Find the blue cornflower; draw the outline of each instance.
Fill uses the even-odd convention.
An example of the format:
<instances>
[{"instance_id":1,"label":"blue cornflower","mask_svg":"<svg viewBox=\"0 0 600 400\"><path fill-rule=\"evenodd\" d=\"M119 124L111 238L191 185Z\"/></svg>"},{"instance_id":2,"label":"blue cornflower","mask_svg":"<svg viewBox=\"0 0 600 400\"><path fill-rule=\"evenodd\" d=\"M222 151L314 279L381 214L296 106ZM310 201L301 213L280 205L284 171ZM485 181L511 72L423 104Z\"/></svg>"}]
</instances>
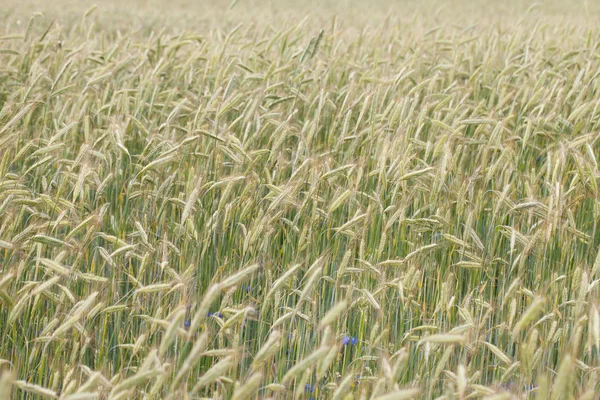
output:
<instances>
[{"instance_id":1,"label":"blue cornflower","mask_svg":"<svg viewBox=\"0 0 600 400\"><path fill-rule=\"evenodd\" d=\"M305 392L312 393L313 393L315 389L314 386L311 385L307 383L306 385L305 383Z\"/></svg>"},{"instance_id":2,"label":"blue cornflower","mask_svg":"<svg viewBox=\"0 0 600 400\"><path fill-rule=\"evenodd\" d=\"M342 343L344 346L351 345L355 345L358 343L358 339L352 336L346 336L342 338Z\"/></svg>"},{"instance_id":3,"label":"blue cornflower","mask_svg":"<svg viewBox=\"0 0 600 400\"><path fill-rule=\"evenodd\" d=\"M189 328L191 325L191 321L187 320L185 321L184 322L184 326L185 328Z\"/></svg>"}]
</instances>

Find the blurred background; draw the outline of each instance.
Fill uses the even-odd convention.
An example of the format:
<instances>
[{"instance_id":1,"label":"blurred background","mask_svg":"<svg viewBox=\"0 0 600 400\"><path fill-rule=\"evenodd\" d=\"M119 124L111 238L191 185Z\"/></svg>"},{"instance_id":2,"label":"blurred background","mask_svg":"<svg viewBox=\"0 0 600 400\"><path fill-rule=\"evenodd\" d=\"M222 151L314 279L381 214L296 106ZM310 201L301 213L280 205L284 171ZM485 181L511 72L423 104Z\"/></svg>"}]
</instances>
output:
<instances>
[{"instance_id":1,"label":"blurred background","mask_svg":"<svg viewBox=\"0 0 600 400\"><path fill-rule=\"evenodd\" d=\"M536 20L548 23L577 20L578 24L594 26L599 22L600 2L580 0L569 1L559 0L532 1L528 0L437 0L430 1L408 0L305 0L301 1L287 0L206 0L202 1L184 0L40 0L2 0L0 32L9 29L11 24L19 24L36 12L41 13L40 18L57 18L64 23L79 18L96 5L94 13L99 23L105 24L104 28L110 28L112 23L126 21L128 26L134 29L152 27L158 30L165 28L173 31L196 30L212 26L226 27L231 24L252 21L267 28L271 26L278 27L305 17L307 24L321 24L335 16L339 23L355 26L375 26L386 20L398 23L411 23L431 27L441 24L456 24L464 29L466 24L511 23L520 22L529 23Z\"/></svg>"}]
</instances>

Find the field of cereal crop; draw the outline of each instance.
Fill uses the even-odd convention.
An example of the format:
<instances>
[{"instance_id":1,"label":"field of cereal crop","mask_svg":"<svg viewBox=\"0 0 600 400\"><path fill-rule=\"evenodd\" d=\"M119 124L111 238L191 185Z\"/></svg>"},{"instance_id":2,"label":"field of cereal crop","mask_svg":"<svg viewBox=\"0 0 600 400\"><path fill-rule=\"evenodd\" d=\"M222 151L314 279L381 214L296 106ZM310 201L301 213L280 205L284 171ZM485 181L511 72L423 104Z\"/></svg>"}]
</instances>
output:
<instances>
[{"instance_id":1,"label":"field of cereal crop","mask_svg":"<svg viewBox=\"0 0 600 400\"><path fill-rule=\"evenodd\" d=\"M182 0L78 1L4 0L0 6L0 399L201 399L447 399L599 399L600 393L600 5L592 1L337 1L246 0L193 2Z\"/></svg>"}]
</instances>

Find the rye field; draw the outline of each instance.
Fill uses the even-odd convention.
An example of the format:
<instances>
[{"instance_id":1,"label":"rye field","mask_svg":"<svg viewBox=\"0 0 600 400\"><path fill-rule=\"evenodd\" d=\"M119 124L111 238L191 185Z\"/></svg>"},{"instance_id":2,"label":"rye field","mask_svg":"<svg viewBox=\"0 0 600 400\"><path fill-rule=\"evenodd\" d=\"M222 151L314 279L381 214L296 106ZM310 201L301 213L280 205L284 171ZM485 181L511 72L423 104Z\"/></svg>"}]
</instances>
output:
<instances>
[{"instance_id":1,"label":"rye field","mask_svg":"<svg viewBox=\"0 0 600 400\"><path fill-rule=\"evenodd\" d=\"M598 400L600 396L600 3L580 1L339 1L244 0L195 2L182 0L77 1L3 0L0 5L0 399L91 399L292 399L296 400L507 399Z\"/></svg>"}]
</instances>

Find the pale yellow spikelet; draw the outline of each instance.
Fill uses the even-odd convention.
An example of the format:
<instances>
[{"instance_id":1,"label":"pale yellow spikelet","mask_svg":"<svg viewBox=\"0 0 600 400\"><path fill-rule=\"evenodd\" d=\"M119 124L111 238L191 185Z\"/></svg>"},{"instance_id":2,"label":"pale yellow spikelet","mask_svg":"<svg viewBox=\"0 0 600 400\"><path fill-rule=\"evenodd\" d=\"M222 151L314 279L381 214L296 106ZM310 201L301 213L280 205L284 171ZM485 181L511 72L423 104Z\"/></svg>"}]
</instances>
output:
<instances>
[{"instance_id":1,"label":"pale yellow spikelet","mask_svg":"<svg viewBox=\"0 0 600 400\"><path fill-rule=\"evenodd\" d=\"M591 335L592 343L590 344L596 347L596 351L600 351L600 312L597 305L590 308L589 327L589 331Z\"/></svg>"},{"instance_id":2,"label":"pale yellow spikelet","mask_svg":"<svg viewBox=\"0 0 600 400\"><path fill-rule=\"evenodd\" d=\"M483 396L490 396L496 394L495 390L489 387L481 385L475 384L470 384L469 387L471 389L478 395Z\"/></svg>"},{"instance_id":3,"label":"pale yellow spikelet","mask_svg":"<svg viewBox=\"0 0 600 400\"><path fill-rule=\"evenodd\" d=\"M78 322L89 309L93 306L95 299L99 293L94 291L87 299L78 303L73 309L69 318L62 324L53 332L52 337L55 338L65 333Z\"/></svg>"},{"instance_id":4,"label":"pale yellow spikelet","mask_svg":"<svg viewBox=\"0 0 600 400\"><path fill-rule=\"evenodd\" d=\"M381 311L381 306L377 300L375 298L372 293L365 289L366 290L362 290L363 293L369 304L377 311Z\"/></svg>"},{"instance_id":5,"label":"pale yellow spikelet","mask_svg":"<svg viewBox=\"0 0 600 400\"><path fill-rule=\"evenodd\" d=\"M184 361L179 368L171 386L172 392L178 385L184 377L190 370L196 362L202 353L205 351L208 344L208 332L203 332L197 339L185 360Z\"/></svg>"},{"instance_id":6,"label":"pale yellow spikelet","mask_svg":"<svg viewBox=\"0 0 600 400\"><path fill-rule=\"evenodd\" d=\"M338 355L339 354L339 350L337 346L332 346L329 351L317 365L317 376L324 376L326 372L330 367Z\"/></svg>"},{"instance_id":7,"label":"pale yellow spikelet","mask_svg":"<svg viewBox=\"0 0 600 400\"><path fill-rule=\"evenodd\" d=\"M299 374L316 363L331 350L329 346L322 346L314 352L300 361L289 370L284 376L281 381L283 385L287 384L294 378Z\"/></svg>"},{"instance_id":8,"label":"pale yellow spikelet","mask_svg":"<svg viewBox=\"0 0 600 400\"><path fill-rule=\"evenodd\" d=\"M300 306L310 295L316 284L319 279L322 272L322 267L318 267L313 271L304 287L297 302L295 311L300 311Z\"/></svg>"},{"instance_id":9,"label":"pale yellow spikelet","mask_svg":"<svg viewBox=\"0 0 600 400\"><path fill-rule=\"evenodd\" d=\"M236 389L233 395L232 400L242 400L254 398L258 390L263 378L263 374L260 372L256 372L249 377L244 384Z\"/></svg>"},{"instance_id":10,"label":"pale yellow spikelet","mask_svg":"<svg viewBox=\"0 0 600 400\"><path fill-rule=\"evenodd\" d=\"M280 317L275 321L273 322L272 329L276 329L277 328L286 320L291 318L294 314L293 310L292 312L289 312Z\"/></svg>"},{"instance_id":11,"label":"pale yellow spikelet","mask_svg":"<svg viewBox=\"0 0 600 400\"><path fill-rule=\"evenodd\" d=\"M0 400L10 400L11 396L14 379L13 373L9 370L5 371L0 371Z\"/></svg>"},{"instance_id":12,"label":"pale yellow spikelet","mask_svg":"<svg viewBox=\"0 0 600 400\"><path fill-rule=\"evenodd\" d=\"M186 309L180 309L173 318L171 323L167 329L163 337L159 350L159 355L161 358L173 343L177 337L178 332L181 330L182 323L186 313Z\"/></svg>"},{"instance_id":13,"label":"pale yellow spikelet","mask_svg":"<svg viewBox=\"0 0 600 400\"><path fill-rule=\"evenodd\" d=\"M61 280L63 278L60 276L56 276L54 277L49 279L42 283L38 286L31 292L31 296L35 296L49 289Z\"/></svg>"},{"instance_id":14,"label":"pale yellow spikelet","mask_svg":"<svg viewBox=\"0 0 600 400\"><path fill-rule=\"evenodd\" d=\"M438 247L440 245L436 243L432 244L426 245L418 248L412 252L408 254L407 255L403 260L404 264L410 260L420 254Z\"/></svg>"},{"instance_id":15,"label":"pale yellow spikelet","mask_svg":"<svg viewBox=\"0 0 600 400\"><path fill-rule=\"evenodd\" d=\"M508 325L509 327L513 326L513 323L516 316L517 310L517 301L514 297L511 301L510 306L508 321Z\"/></svg>"},{"instance_id":16,"label":"pale yellow spikelet","mask_svg":"<svg viewBox=\"0 0 600 400\"><path fill-rule=\"evenodd\" d=\"M69 275L71 273L71 269L62 265L58 262L54 260L48 259L39 259L40 263L50 271L60 275L65 276Z\"/></svg>"},{"instance_id":17,"label":"pale yellow spikelet","mask_svg":"<svg viewBox=\"0 0 600 400\"><path fill-rule=\"evenodd\" d=\"M406 348L402 348L392 356L391 360L395 359L393 367L394 380L397 381L400 379L402 374L404 373L409 361L409 353ZM450 351L453 349L450 345L446 351Z\"/></svg>"},{"instance_id":18,"label":"pale yellow spikelet","mask_svg":"<svg viewBox=\"0 0 600 400\"><path fill-rule=\"evenodd\" d=\"M332 201L327 211L327 214L331 214L342 205L345 201L352 193L351 189L347 189L339 195L336 199Z\"/></svg>"},{"instance_id":19,"label":"pale yellow spikelet","mask_svg":"<svg viewBox=\"0 0 600 400\"><path fill-rule=\"evenodd\" d=\"M560 362L556 378L554 380L554 384L552 388L551 396L552 400L558 400L567 398L571 395L569 387L572 385L572 372L574 367L574 363L572 358L570 354L566 354Z\"/></svg>"},{"instance_id":20,"label":"pale yellow spikelet","mask_svg":"<svg viewBox=\"0 0 600 400\"><path fill-rule=\"evenodd\" d=\"M255 370L271 356L276 353L279 348L281 339L281 332L276 330L271 333L269 337L257 353L252 364L251 369Z\"/></svg>"},{"instance_id":21,"label":"pale yellow spikelet","mask_svg":"<svg viewBox=\"0 0 600 400\"><path fill-rule=\"evenodd\" d=\"M217 284L213 284L215 285L210 286L203 298L198 308L190 322L190 325L188 333L188 338L191 338L200 324L207 316L210 308L212 304L217 298L221 292L221 287Z\"/></svg>"},{"instance_id":22,"label":"pale yellow spikelet","mask_svg":"<svg viewBox=\"0 0 600 400\"><path fill-rule=\"evenodd\" d=\"M159 284L154 284L145 286L137 289L133 293L137 295L143 294L158 293L163 292L167 292L174 286L170 283L157 283Z\"/></svg>"},{"instance_id":23,"label":"pale yellow spikelet","mask_svg":"<svg viewBox=\"0 0 600 400\"><path fill-rule=\"evenodd\" d=\"M78 388L78 392L91 392L94 388L103 384L104 383L99 372L93 372L85 382Z\"/></svg>"},{"instance_id":24,"label":"pale yellow spikelet","mask_svg":"<svg viewBox=\"0 0 600 400\"><path fill-rule=\"evenodd\" d=\"M219 284L220 288L224 289L237 284L241 282L246 279L256 271L260 266L259 264L253 264L243 269L237 273L227 278Z\"/></svg>"},{"instance_id":25,"label":"pale yellow spikelet","mask_svg":"<svg viewBox=\"0 0 600 400\"><path fill-rule=\"evenodd\" d=\"M100 399L101 397L101 393L95 392L78 392L65 396L66 397L61 397L61 400L93 400Z\"/></svg>"},{"instance_id":26,"label":"pale yellow spikelet","mask_svg":"<svg viewBox=\"0 0 600 400\"><path fill-rule=\"evenodd\" d=\"M25 392L45 398L54 398L54 399L58 398L57 393L52 390L35 384L31 384L21 380L19 380L14 382L14 386L19 389Z\"/></svg>"},{"instance_id":27,"label":"pale yellow spikelet","mask_svg":"<svg viewBox=\"0 0 600 400\"><path fill-rule=\"evenodd\" d=\"M202 353L201 356L206 357L217 357L217 358L221 357L225 357L232 356L236 354L236 351L232 349L211 349L213 350L209 350Z\"/></svg>"},{"instance_id":28,"label":"pale yellow spikelet","mask_svg":"<svg viewBox=\"0 0 600 400\"><path fill-rule=\"evenodd\" d=\"M375 400L406 400L418 398L420 390L416 388L411 389L405 389L394 391L390 393L380 396L376 397Z\"/></svg>"},{"instance_id":29,"label":"pale yellow spikelet","mask_svg":"<svg viewBox=\"0 0 600 400\"><path fill-rule=\"evenodd\" d=\"M266 389L270 390L270 391L278 393L282 393L287 391L287 387L285 385L279 384L273 383L275 384L270 384L266 386Z\"/></svg>"},{"instance_id":30,"label":"pale yellow spikelet","mask_svg":"<svg viewBox=\"0 0 600 400\"><path fill-rule=\"evenodd\" d=\"M511 393L503 392L505 393L491 394L493 395L484 396L483 399L486 400L510 400L514 399L513 395Z\"/></svg>"},{"instance_id":31,"label":"pale yellow spikelet","mask_svg":"<svg viewBox=\"0 0 600 400\"><path fill-rule=\"evenodd\" d=\"M533 321L533 320L542 310L545 300L544 298L536 298L523 314L520 319L515 326L512 331L513 337L517 337L521 331L523 329Z\"/></svg>"},{"instance_id":32,"label":"pale yellow spikelet","mask_svg":"<svg viewBox=\"0 0 600 400\"><path fill-rule=\"evenodd\" d=\"M319 329L323 329L327 326L333 323L347 308L347 301L341 301L333 306L324 316L321 320L319 325Z\"/></svg>"},{"instance_id":33,"label":"pale yellow spikelet","mask_svg":"<svg viewBox=\"0 0 600 400\"><path fill-rule=\"evenodd\" d=\"M354 379L354 375L347 375L341 382L333 394L332 400L340 400L344 398L344 396L351 388L352 383Z\"/></svg>"},{"instance_id":34,"label":"pale yellow spikelet","mask_svg":"<svg viewBox=\"0 0 600 400\"><path fill-rule=\"evenodd\" d=\"M468 382L466 372L465 366L461 364L458 367L456 376L456 380L459 397L461 399L465 398L465 393L467 386Z\"/></svg>"},{"instance_id":35,"label":"pale yellow spikelet","mask_svg":"<svg viewBox=\"0 0 600 400\"><path fill-rule=\"evenodd\" d=\"M488 342L484 342L485 346L489 348L489 350L497 356L499 360L508 365L512 364L512 360L499 348L496 346Z\"/></svg>"},{"instance_id":36,"label":"pale yellow spikelet","mask_svg":"<svg viewBox=\"0 0 600 400\"><path fill-rule=\"evenodd\" d=\"M268 299L278 290L286 283L286 281L294 275L302 265L303 264L296 264L292 266L291 266L282 276L275 281L269 291L265 297Z\"/></svg>"},{"instance_id":37,"label":"pale yellow spikelet","mask_svg":"<svg viewBox=\"0 0 600 400\"><path fill-rule=\"evenodd\" d=\"M202 180L198 179L196 186L192 191L188 198L181 216L180 224L180 228L183 229L183 225L191 214L200 193Z\"/></svg>"},{"instance_id":38,"label":"pale yellow spikelet","mask_svg":"<svg viewBox=\"0 0 600 400\"><path fill-rule=\"evenodd\" d=\"M110 396L112 397L136 387L145 384L161 372L155 369L146 370L142 368L139 372L132 376L124 380L117 385L114 386L111 392Z\"/></svg>"},{"instance_id":39,"label":"pale yellow spikelet","mask_svg":"<svg viewBox=\"0 0 600 400\"><path fill-rule=\"evenodd\" d=\"M520 278L515 278L506 290L503 296L502 302L502 306L503 308L505 304L509 299L513 299L511 297L513 293L521 283L521 282Z\"/></svg>"},{"instance_id":40,"label":"pale yellow spikelet","mask_svg":"<svg viewBox=\"0 0 600 400\"><path fill-rule=\"evenodd\" d=\"M453 344L462 343L465 341L465 337L463 335L447 334L436 334L430 335L425 337L418 342L419 344L426 343L449 344Z\"/></svg>"},{"instance_id":41,"label":"pale yellow spikelet","mask_svg":"<svg viewBox=\"0 0 600 400\"><path fill-rule=\"evenodd\" d=\"M147 334L144 333L140 335L136 340L133 347L133 354L137 354L140 350L146 343L147 338Z\"/></svg>"},{"instance_id":42,"label":"pale yellow spikelet","mask_svg":"<svg viewBox=\"0 0 600 400\"><path fill-rule=\"evenodd\" d=\"M228 356L215 364L202 375L198 380L190 393L196 393L202 388L214 382L222 376L226 374L233 364L233 357Z\"/></svg>"}]
</instances>

